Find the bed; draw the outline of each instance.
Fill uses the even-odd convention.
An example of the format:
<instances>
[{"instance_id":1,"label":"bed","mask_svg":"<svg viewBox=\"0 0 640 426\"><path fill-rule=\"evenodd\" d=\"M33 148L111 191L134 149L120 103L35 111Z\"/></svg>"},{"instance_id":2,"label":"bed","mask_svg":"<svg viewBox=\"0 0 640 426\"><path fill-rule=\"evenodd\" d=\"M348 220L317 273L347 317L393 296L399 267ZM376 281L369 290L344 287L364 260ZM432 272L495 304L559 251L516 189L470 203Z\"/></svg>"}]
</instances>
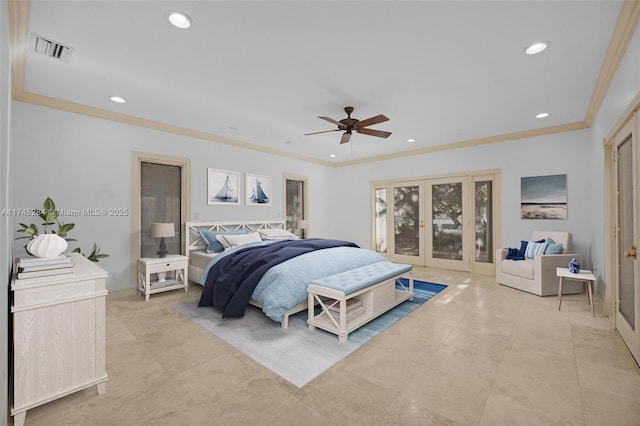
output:
<instances>
[{"instance_id":1,"label":"bed","mask_svg":"<svg viewBox=\"0 0 640 426\"><path fill-rule=\"evenodd\" d=\"M386 260L383 256L372 251L359 248L352 243L335 240L313 239L295 241L288 238L277 237L286 233L283 221L259 221L257 222L187 222L185 231L186 253L189 258L189 279L198 284L203 285L203 298L208 290L207 281L209 270L219 268L221 264L231 262L233 256L249 256L249 252L263 250L268 252L266 258L277 252L289 250L290 245L292 250L313 245L323 247L317 250L310 250L269 268L259 281L249 298L248 303L261 308L268 317L277 322L285 329L288 325L289 316L307 309L307 287L313 280L369 264ZM212 236L206 232L212 232L217 235L228 233L232 236L226 238L241 240L247 238L241 235L260 233L267 238L230 247L221 252L207 253L208 243ZM272 240L268 235L276 236ZM340 243L334 246L334 241Z\"/></svg>"}]
</instances>

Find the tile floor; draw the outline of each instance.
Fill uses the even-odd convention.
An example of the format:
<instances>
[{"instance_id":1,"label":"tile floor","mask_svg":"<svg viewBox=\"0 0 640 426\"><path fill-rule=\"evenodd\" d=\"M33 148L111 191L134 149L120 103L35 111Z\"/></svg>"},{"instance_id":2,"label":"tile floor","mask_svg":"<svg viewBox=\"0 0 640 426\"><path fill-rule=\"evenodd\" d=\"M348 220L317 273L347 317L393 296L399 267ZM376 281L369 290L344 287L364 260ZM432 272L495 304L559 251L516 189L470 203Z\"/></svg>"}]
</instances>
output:
<instances>
[{"instance_id":1,"label":"tile floor","mask_svg":"<svg viewBox=\"0 0 640 426\"><path fill-rule=\"evenodd\" d=\"M440 425L640 425L640 375L609 320L599 315L593 319L585 294L563 297L563 310L558 313L556 297L542 298L495 284L494 278L429 268L415 268L415 278L450 285L447 289L300 390L172 310L170 305L199 297L200 286L192 286L187 293L176 291L152 296L148 303L140 296L107 299L107 393L99 397L93 387L28 411L25 425L258 425L355 425L359 424Z\"/></svg>"}]
</instances>

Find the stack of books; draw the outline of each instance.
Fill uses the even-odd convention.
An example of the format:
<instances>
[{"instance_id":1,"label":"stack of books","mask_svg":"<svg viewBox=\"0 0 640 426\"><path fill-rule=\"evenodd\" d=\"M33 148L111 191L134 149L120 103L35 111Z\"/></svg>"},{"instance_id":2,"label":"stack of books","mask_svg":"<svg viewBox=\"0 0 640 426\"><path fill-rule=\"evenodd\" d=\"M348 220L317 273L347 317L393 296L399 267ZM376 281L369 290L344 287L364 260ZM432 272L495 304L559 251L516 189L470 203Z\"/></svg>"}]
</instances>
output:
<instances>
[{"instance_id":1,"label":"stack of books","mask_svg":"<svg viewBox=\"0 0 640 426\"><path fill-rule=\"evenodd\" d=\"M63 254L56 257L50 258L41 258L35 257L19 258L17 266L18 270L17 275L18 279L32 278L57 275L68 274L73 273L73 268L74 264L71 258L68 254Z\"/></svg>"},{"instance_id":2,"label":"stack of books","mask_svg":"<svg viewBox=\"0 0 640 426\"><path fill-rule=\"evenodd\" d=\"M359 299L351 298L346 301L346 319L350 320L359 316L365 312L365 309ZM338 321L340 317L340 303L338 302L329 308L330 314Z\"/></svg>"}]
</instances>

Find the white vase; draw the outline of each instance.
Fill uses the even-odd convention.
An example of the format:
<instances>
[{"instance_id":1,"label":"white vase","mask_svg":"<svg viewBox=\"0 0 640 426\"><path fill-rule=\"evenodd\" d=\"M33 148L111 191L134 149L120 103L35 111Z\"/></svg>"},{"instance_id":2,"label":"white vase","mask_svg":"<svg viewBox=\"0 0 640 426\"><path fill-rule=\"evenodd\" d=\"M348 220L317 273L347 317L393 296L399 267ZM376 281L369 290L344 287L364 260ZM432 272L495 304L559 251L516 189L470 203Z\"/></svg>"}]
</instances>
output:
<instances>
[{"instance_id":1,"label":"white vase","mask_svg":"<svg viewBox=\"0 0 640 426\"><path fill-rule=\"evenodd\" d=\"M65 251L68 245L65 239L56 234L41 234L30 241L27 246L27 251L33 255L42 258L56 257Z\"/></svg>"}]
</instances>

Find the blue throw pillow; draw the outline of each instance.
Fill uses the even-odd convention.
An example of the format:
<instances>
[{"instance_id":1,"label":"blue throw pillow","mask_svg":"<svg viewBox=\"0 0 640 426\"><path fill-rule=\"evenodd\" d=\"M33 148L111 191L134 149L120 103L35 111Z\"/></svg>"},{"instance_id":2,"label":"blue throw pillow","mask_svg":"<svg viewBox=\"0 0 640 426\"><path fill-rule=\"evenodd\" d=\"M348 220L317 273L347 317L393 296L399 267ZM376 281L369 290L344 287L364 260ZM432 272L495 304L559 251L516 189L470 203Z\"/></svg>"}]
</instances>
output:
<instances>
[{"instance_id":1,"label":"blue throw pillow","mask_svg":"<svg viewBox=\"0 0 640 426\"><path fill-rule=\"evenodd\" d=\"M506 259L514 259L518 258L519 249L517 248L507 248L508 252Z\"/></svg>"},{"instance_id":2,"label":"blue throw pillow","mask_svg":"<svg viewBox=\"0 0 640 426\"><path fill-rule=\"evenodd\" d=\"M220 242L216 238L217 235L235 235L244 234L248 233L244 230L228 231L214 231L198 230L199 233L204 243L207 244L206 253L216 253L223 252L224 248Z\"/></svg>"},{"instance_id":3,"label":"blue throw pillow","mask_svg":"<svg viewBox=\"0 0 640 426\"><path fill-rule=\"evenodd\" d=\"M527 249L528 241L525 241L521 240L521 245L517 257L523 259L525 258L526 251Z\"/></svg>"},{"instance_id":4,"label":"blue throw pillow","mask_svg":"<svg viewBox=\"0 0 640 426\"><path fill-rule=\"evenodd\" d=\"M555 241L550 238L547 239L548 244L545 250L544 254L562 254L562 244L560 243L555 243Z\"/></svg>"},{"instance_id":5,"label":"blue throw pillow","mask_svg":"<svg viewBox=\"0 0 640 426\"><path fill-rule=\"evenodd\" d=\"M529 241L526 249L525 258L532 259L537 256L543 255L548 244L545 240L541 240L542 242Z\"/></svg>"}]
</instances>

